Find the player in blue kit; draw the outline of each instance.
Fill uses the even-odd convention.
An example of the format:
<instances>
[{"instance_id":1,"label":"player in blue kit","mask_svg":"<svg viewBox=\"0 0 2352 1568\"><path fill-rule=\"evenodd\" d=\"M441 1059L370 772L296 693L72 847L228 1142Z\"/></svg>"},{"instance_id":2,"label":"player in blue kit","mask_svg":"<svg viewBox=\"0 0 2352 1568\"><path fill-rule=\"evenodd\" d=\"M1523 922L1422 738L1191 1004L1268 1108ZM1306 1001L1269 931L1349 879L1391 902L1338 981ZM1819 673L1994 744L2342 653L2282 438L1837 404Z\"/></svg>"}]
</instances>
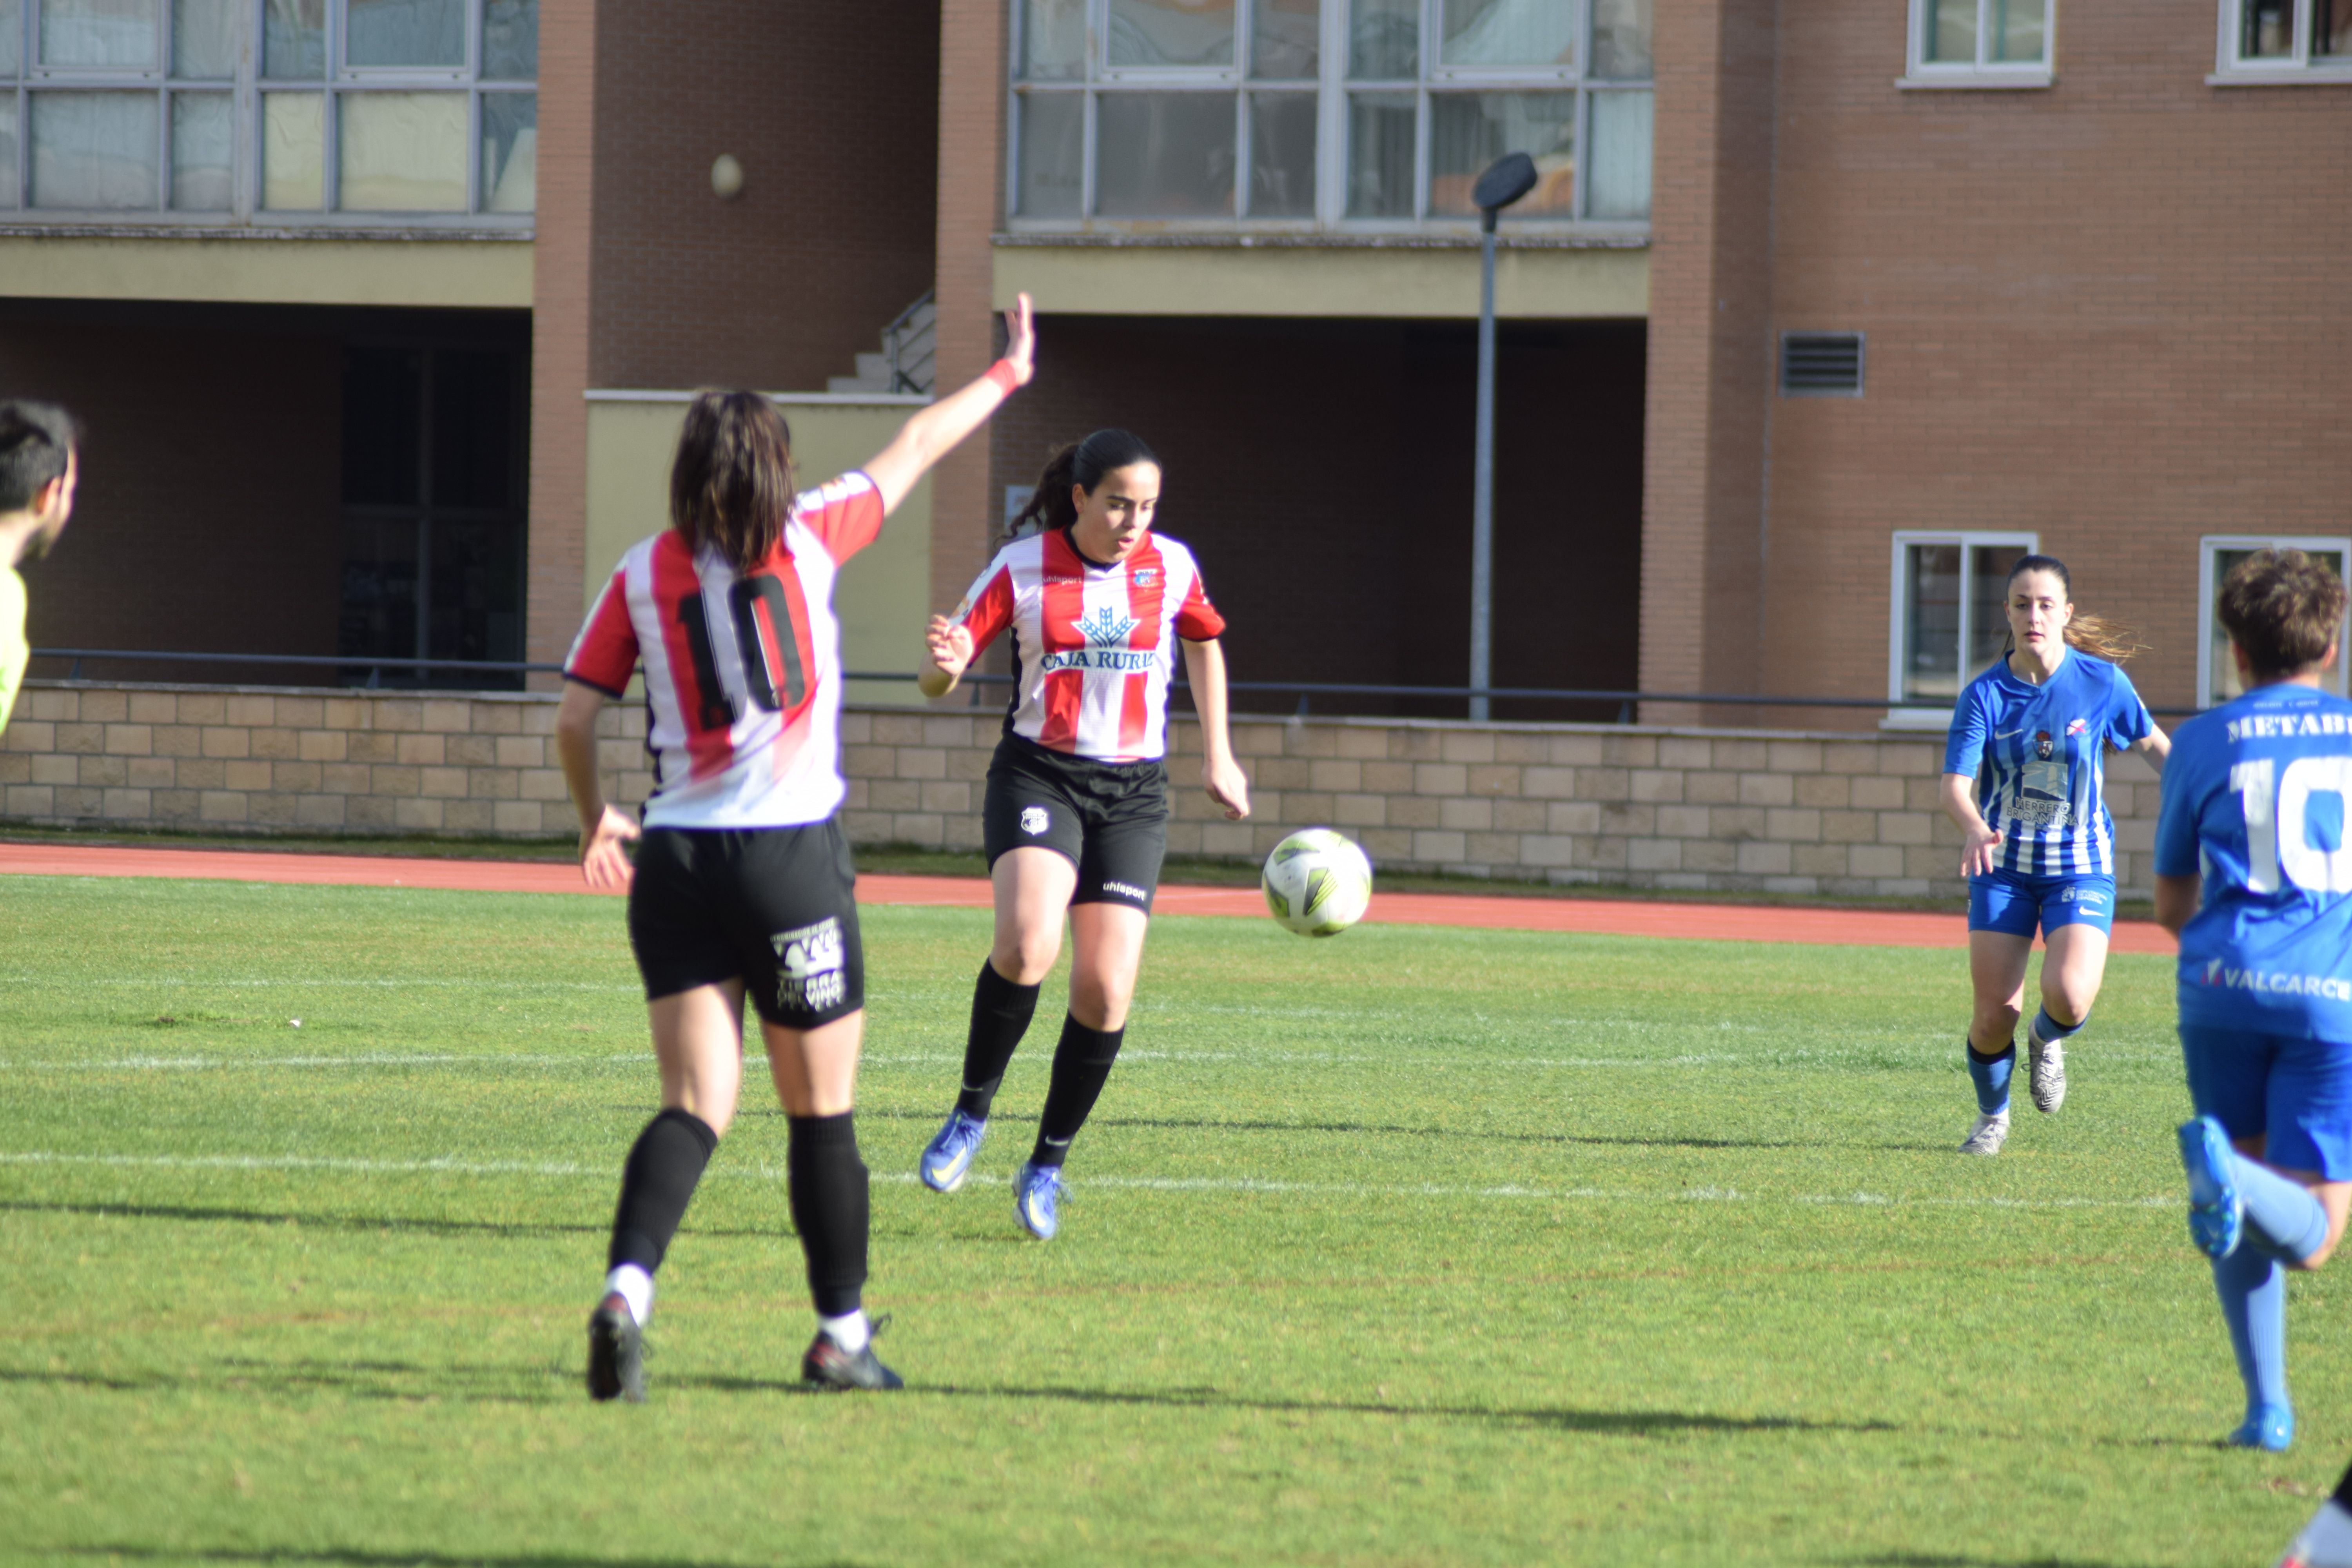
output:
<instances>
[{"instance_id":1,"label":"player in blue kit","mask_svg":"<svg viewBox=\"0 0 2352 1568\"><path fill-rule=\"evenodd\" d=\"M2322 673L2334 660L2347 594L2332 571L2298 550L2257 552L2230 572L2217 605L2246 690L2241 698L2184 724L2164 784L2156 853L2158 920L2179 935L2179 1026L2196 1118L2179 1128L2194 1240L2213 1260L2213 1278L2246 1391L2247 1415L2231 1443L2283 1451L2294 1427L2284 1379L2284 1270L2317 1268L2338 1244L2352 1193L2352 849L2346 821L2352 800L2352 703L2318 689Z\"/></svg>"},{"instance_id":2,"label":"player in blue kit","mask_svg":"<svg viewBox=\"0 0 2352 1568\"><path fill-rule=\"evenodd\" d=\"M2027 1032L2031 1093L2037 1110L2054 1112L2066 1094L2063 1045L2084 1027L2103 980L2115 896L2114 830L2103 795L2105 750L2138 750L2161 773L2169 743L2116 661L2130 650L2104 622L2074 613L2067 568L2053 557L2029 553L2011 567L2004 602L2012 644L2008 655L1969 685L1954 710L1942 782L1942 805L1964 835L1963 874L1969 879L1970 970L1975 1005L1965 1047L1980 1113L1960 1152L1988 1156L1999 1153L2011 1131L2009 1087L2033 937L2038 927L2048 948L2041 972L2041 1005Z\"/></svg>"}]
</instances>

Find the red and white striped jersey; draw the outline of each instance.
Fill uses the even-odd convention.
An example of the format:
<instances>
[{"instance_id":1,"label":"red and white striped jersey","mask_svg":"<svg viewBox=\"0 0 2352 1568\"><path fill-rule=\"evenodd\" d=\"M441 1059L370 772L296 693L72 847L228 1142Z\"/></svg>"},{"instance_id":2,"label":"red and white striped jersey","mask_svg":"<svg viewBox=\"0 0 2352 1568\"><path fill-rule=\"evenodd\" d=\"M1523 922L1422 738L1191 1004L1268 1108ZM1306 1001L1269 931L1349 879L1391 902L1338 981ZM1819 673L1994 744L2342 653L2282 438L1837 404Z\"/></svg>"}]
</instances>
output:
<instances>
[{"instance_id":1,"label":"red and white striped jersey","mask_svg":"<svg viewBox=\"0 0 2352 1568\"><path fill-rule=\"evenodd\" d=\"M1175 638L1203 642L1220 637L1226 624L1206 596L1196 563L1184 544L1154 532L1125 562L1107 566L1091 563L1073 547L1066 530L1055 530L1012 542L998 553L951 618L971 631L975 657L1001 630L1013 628L1017 685L1006 728L1049 749L1100 761L1134 762L1164 757L1166 695L1175 661Z\"/></svg>"},{"instance_id":2,"label":"red and white striped jersey","mask_svg":"<svg viewBox=\"0 0 2352 1568\"><path fill-rule=\"evenodd\" d=\"M845 796L838 759L839 633L831 601L837 567L877 536L885 516L880 494L866 475L855 471L798 496L776 547L756 571L740 577L716 551L695 552L674 528L629 549L590 614L566 663L565 676L618 697L642 658L648 711L647 750L655 760L656 789L643 814L647 826L737 828L796 826L823 821Z\"/></svg>"}]
</instances>

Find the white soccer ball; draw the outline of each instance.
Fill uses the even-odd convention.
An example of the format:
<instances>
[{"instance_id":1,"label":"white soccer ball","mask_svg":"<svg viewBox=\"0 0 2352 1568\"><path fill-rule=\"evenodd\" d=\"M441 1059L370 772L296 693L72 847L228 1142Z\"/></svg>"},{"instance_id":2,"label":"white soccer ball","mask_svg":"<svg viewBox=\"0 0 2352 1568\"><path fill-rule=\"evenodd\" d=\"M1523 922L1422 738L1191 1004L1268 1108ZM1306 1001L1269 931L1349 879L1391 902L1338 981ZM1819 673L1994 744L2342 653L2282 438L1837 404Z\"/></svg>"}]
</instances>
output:
<instances>
[{"instance_id":1,"label":"white soccer ball","mask_svg":"<svg viewBox=\"0 0 2352 1568\"><path fill-rule=\"evenodd\" d=\"M1336 934L1360 921L1369 907L1373 874L1366 856L1355 843L1334 830L1318 827L1302 830L1283 839L1269 856L1262 875L1262 888L1271 914L1278 923L1295 933L1317 937Z\"/></svg>"}]
</instances>

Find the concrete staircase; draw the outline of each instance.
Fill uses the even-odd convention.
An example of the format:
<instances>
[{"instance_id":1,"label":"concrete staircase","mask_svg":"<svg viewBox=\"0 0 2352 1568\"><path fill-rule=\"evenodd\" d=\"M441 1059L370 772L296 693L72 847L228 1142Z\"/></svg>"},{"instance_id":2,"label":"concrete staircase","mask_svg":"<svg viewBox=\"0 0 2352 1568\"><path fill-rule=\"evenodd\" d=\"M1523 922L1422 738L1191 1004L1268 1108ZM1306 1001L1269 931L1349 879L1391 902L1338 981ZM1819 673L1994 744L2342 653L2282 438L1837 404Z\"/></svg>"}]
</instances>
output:
<instances>
[{"instance_id":1,"label":"concrete staircase","mask_svg":"<svg viewBox=\"0 0 2352 1568\"><path fill-rule=\"evenodd\" d=\"M880 353L858 353L855 374L828 377L829 393L852 395L866 393L929 395L933 391L936 310L933 297L928 292L882 330Z\"/></svg>"}]
</instances>

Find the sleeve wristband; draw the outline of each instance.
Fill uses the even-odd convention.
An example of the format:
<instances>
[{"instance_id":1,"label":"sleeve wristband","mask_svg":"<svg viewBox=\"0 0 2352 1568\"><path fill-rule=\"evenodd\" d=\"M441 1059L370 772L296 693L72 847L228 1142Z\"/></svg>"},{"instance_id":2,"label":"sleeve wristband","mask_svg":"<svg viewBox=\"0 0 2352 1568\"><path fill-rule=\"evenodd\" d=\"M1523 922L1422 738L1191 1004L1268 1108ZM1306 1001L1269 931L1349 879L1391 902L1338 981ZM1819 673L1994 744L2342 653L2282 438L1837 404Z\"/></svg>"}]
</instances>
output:
<instances>
[{"instance_id":1,"label":"sleeve wristband","mask_svg":"<svg viewBox=\"0 0 2352 1568\"><path fill-rule=\"evenodd\" d=\"M1005 396L1009 397L1017 390L1020 384L1017 373L1009 361L1000 359L988 369L982 378L994 384Z\"/></svg>"}]
</instances>

